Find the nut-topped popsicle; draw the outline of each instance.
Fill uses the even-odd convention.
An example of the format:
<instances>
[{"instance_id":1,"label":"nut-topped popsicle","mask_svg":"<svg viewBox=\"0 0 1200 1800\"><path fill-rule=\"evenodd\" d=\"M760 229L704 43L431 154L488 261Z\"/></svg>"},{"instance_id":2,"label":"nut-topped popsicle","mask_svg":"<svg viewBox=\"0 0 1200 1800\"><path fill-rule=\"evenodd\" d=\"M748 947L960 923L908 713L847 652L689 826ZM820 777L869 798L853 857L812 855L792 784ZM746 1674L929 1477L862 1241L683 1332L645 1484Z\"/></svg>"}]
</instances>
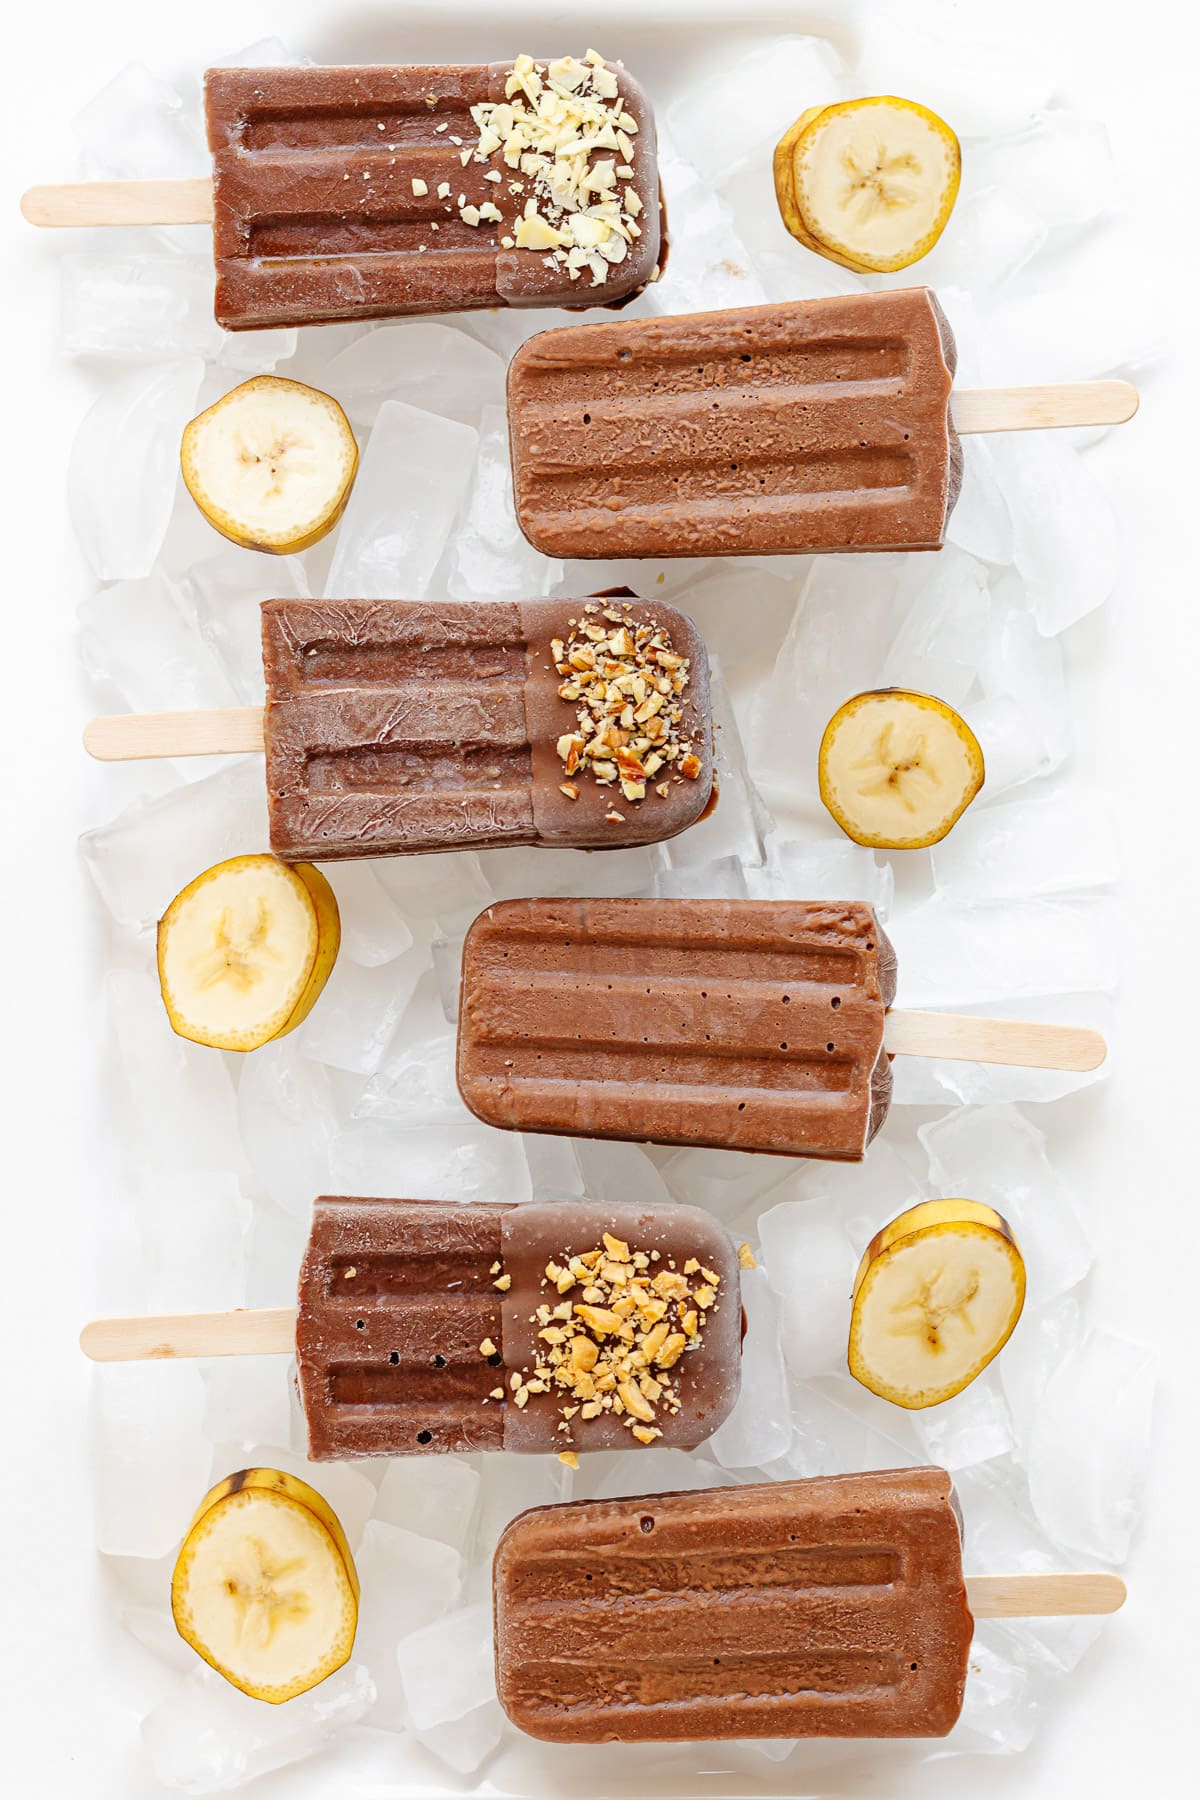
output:
<instances>
[{"instance_id":1,"label":"nut-topped popsicle","mask_svg":"<svg viewBox=\"0 0 1200 1800\"><path fill-rule=\"evenodd\" d=\"M698 820L713 803L713 754L707 657L693 622L668 605L612 595L596 599L521 602L269 601L261 608L267 707L196 713L116 716L92 722L84 736L89 751L103 759L265 749L272 850L285 860L327 860L506 845L618 848L667 840Z\"/></svg>"},{"instance_id":2,"label":"nut-topped popsicle","mask_svg":"<svg viewBox=\"0 0 1200 1800\"><path fill-rule=\"evenodd\" d=\"M571 1453L657 1444L690 1449L717 1429L738 1397L742 1327L738 1254L726 1230L698 1207L596 1203L465 1204L325 1196L316 1201L300 1271L297 1308L93 1322L82 1334L83 1349L97 1360L292 1352L312 1460L479 1450Z\"/></svg>"},{"instance_id":3,"label":"nut-topped popsicle","mask_svg":"<svg viewBox=\"0 0 1200 1800\"><path fill-rule=\"evenodd\" d=\"M535 59L527 55L492 64L209 69L205 79L206 115L214 178L204 181L90 184L29 190L21 205L37 225L213 222L217 321L227 329L241 330L502 306L622 306L657 276L664 254L653 114L643 89L623 67L590 50L584 58Z\"/></svg>"}]
</instances>

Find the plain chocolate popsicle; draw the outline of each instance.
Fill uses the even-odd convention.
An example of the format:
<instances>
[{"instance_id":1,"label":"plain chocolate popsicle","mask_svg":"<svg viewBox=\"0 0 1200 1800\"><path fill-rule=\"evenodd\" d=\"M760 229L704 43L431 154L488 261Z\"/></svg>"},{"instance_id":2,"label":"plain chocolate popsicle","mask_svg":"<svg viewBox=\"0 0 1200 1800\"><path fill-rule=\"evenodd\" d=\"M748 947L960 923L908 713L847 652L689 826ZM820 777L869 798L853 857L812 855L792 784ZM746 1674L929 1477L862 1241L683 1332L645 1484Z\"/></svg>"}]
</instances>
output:
<instances>
[{"instance_id":1,"label":"plain chocolate popsicle","mask_svg":"<svg viewBox=\"0 0 1200 1800\"><path fill-rule=\"evenodd\" d=\"M611 164L614 194L632 190L633 235L616 245L623 259L571 269L563 258L515 242L522 215L538 192L533 178L506 158L501 140L480 161L481 131L470 110L482 103L504 103L514 62L459 66L216 68L205 75L208 140L213 154L216 317L225 328L235 330L503 306L623 305L652 280L663 257L654 121L645 93L621 65L612 66L618 93L606 102L608 133L582 132L600 140L583 162ZM613 128L632 119L628 161Z\"/></svg>"},{"instance_id":2,"label":"plain chocolate popsicle","mask_svg":"<svg viewBox=\"0 0 1200 1800\"><path fill-rule=\"evenodd\" d=\"M501 1537L493 1563L497 1694L511 1721L535 1738L557 1742L693 1740L757 1737L939 1737L949 1732L960 1714L973 1628L961 1565L961 1526L950 1478L942 1468L919 1468L539 1508L518 1516Z\"/></svg>"},{"instance_id":3,"label":"plain chocolate popsicle","mask_svg":"<svg viewBox=\"0 0 1200 1800\"><path fill-rule=\"evenodd\" d=\"M961 448L948 413L956 352L950 328L930 289L875 292L688 316L567 327L538 334L519 348L509 368L508 399L515 502L521 529L539 551L561 557L688 557L819 551L938 549L961 484Z\"/></svg>"},{"instance_id":4,"label":"plain chocolate popsicle","mask_svg":"<svg viewBox=\"0 0 1200 1800\"><path fill-rule=\"evenodd\" d=\"M313 1460L474 1450L552 1452L634 1448L643 1443L692 1448L716 1430L738 1397L741 1321L738 1257L727 1233L700 1208L579 1203L491 1205L326 1197L317 1200L299 1281L296 1333L297 1376Z\"/></svg>"},{"instance_id":5,"label":"plain chocolate popsicle","mask_svg":"<svg viewBox=\"0 0 1200 1800\"><path fill-rule=\"evenodd\" d=\"M517 604L377 601L270 601L262 608L266 763L272 850L286 859L374 857L408 852L530 844L618 849L669 839L703 816L713 797L713 770L707 658L692 621L669 606L608 597L591 601L540 600ZM609 727L626 740L623 748L590 757L577 720L589 688L601 681L637 683L626 698L615 685ZM627 788L618 762L642 745L643 780ZM681 689L664 696L639 701L650 676ZM577 765L570 760L570 738L579 738Z\"/></svg>"},{"instance_id":6,"label":"plain chocolate popsicle","mask_svg":"<svg viewBox=\"0 0 1200 1800\"><path fill-rule=\"evenodd\" d=\"M891 1068L883 1046L885 1011L895 997L896 957L870 906L854 903L591 899L520 899L494 905L476 919L464 941L457 1066L459 1088L469 1108L486 1123L513 1129L858 1160L884 1121L891 1095Z\"/></svg>"}]
</instances>

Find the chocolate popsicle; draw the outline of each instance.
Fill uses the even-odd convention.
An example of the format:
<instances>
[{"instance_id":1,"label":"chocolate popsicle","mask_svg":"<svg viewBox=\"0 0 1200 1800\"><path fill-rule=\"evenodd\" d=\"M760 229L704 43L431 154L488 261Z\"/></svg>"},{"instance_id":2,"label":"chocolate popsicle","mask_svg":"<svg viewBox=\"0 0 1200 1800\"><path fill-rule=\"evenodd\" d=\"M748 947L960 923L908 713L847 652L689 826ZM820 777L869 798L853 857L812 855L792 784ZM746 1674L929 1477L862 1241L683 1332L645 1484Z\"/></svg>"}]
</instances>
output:
<instances>
[{"instance_id":1,"label":"chocolate popsicle","mask_svg":"<svg viewBox=\"0 0 1200 1800\"><path fill-rule=\"evenodd\" d=\"M764 1737L939 1737L951 1730L961 1710L973 1624L962 1573L960 1520L949 1474L939 1468L919 1468L539 1508L518 1516L502 1535L493 1561L497 1694L512 1723L536 1738L556 1742L646 1741Z\"/></svg>"},{"instance_id":2,"label":"chocolate popsicle","mask_svg":"<svg viewBox=\"0 0 1200 1800\"><path fill-rule=\"evenodd\" d=\"M589 601L540 600L517 604L368 601L270 601L262 608L266 766L272 850L287 859L372 857L416 851L526 844L617 849L669 839L701 817L713 798L713 772L707 658L692 621L669 606L613 597Z\"/></svg>"},{"instance_id":3,"label":"chocolate popsicle","mask_svg":"<svg viewBox=\"0 0 1200 1800\"><path fill-rule=\"evenodd\" d=\"M651 1443L688 1448L706 1439L730 1412L738 1393L741 1329L738 1258L728 1234L700 1208L593 1204L488 1205L323 1197L315 1202L310 1235L300 1273L296 1329L297 1376L313 1460L474 1450L554 1452L628 1448Z\"/></svg>"},{"instance_id":4,"label":"chocolate popsicle","mask_svg":"<svg viewBox=\"0 0 1200 1800\"><path fill-rule=\"evenodd\" d=\"M896 957L870 906L855 903L555 899L495 904L474 921L464 943L457 1071L462 1098L484 1122L515 1129L858 1160L883 1123L891 1097L891 1067L884 1049L884 1013L896 994Z\"/></svg>"},{"instance_id":5,"label":"chocolate popsicle","mask_svg":"<svg viewBox=\"0 0 1200 1800\"><path fill-rule=\"evenodd\" d=\"M655 277L663 256L654 121L645 93L621 65L567 58L548 63L524 57L491 65L211 69L204 78L208 137L212 152L216 317L230 331L499 306L623 305Z\"/></svg>"},{"instance_id":6,"label":"chocolate popsicle","mask_svg":"<svg viewBox=\"0 0 1200 1800\"><path fill-rule=\"evenodd\" d=\"M678 317L572 326L541 333L520 346L509 367L508 396L515 503L523 533L539 551L566 558L656 556L698 556L853 550L938 549L961 484L961 447L948 411L956 356L951 329L930 289L858 294Z\"/></svg>"}]
</instances>

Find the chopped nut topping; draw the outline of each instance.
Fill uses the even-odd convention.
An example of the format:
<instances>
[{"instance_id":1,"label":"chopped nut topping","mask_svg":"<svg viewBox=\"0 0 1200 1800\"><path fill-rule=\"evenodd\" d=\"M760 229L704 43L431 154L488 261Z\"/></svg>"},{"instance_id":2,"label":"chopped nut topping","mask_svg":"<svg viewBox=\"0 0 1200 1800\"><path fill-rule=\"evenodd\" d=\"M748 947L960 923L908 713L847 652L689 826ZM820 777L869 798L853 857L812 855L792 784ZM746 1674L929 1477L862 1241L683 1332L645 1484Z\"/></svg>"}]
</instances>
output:
<instances>
[{"instance_id":1,"label":"chopped nut topping","mask_svg":"<svg viewBox=\"0 0 1200 1800\"><path fill-rule=\"evenodd\" d=\"M611 267L624 261L639 230L635 219L643 208L634 187L617 184L633 180L638 126L621 98L618 76L596 52L589 52L583 63L571 56L540 64L527 55L518 56L506 80L504 101L478 103L470 112L479 134L474 150L462 156L482 164L498 156L506 167L527 179L510 183L510 192L524 197L523 209L515 224L515 246L544 253L575 280L587 269L594 287L606 282ZM496 166L484 178L499 184L504 171Z\"/></svg>"},{"instance_id":2,"label":"chopped nut topping","mask_svg":"<svg viewBox=\"0 0 1200 1800\"><path fill-rule=\"evenodd\" d=\"M479 1345L479 1352L482 1356L487 1357L497 1354L497 1350L496 1346L490 1337L485 1337Z\"/></svg>"},{"instance_id":3,"label":"chopped nut topping","mask_svg":"<svg viewBox=\"0 0 1200 1800\"><path fill-rule=\"evenodd\" d=\"M737 1252L739 1265L742 1269L753 1269L758 1266L756 1259L748 1242L744 1242L739 1247Z\"/></svg>"},{"instance_id":4,"label":"chopped nut topping","mask_svg":"<svg viewBox=\"0 0 1200 1800\"><path fill-rule=\"evenodd\" d=\"M606 1413L620 1420L639 1443L649 1444L663 1435L655 1421L660 1413L677 1414L682 1402L672 1370L686 1351L697 1348L707 1314L719 1304L719 1277L690 1256L679 1272L672 1258L652 1273L662 1253L639 1251L607 1231L596 1249L546 1261L541 1284L554 1296L577 1296L539 1304L529 1318L537 1325L537 1350L532 1369L513 1372L509 1378L514 1404L524 1408L532 1394L552 1393L559 1416L558 1429L570 1436L573 1420L589 1421Z\"/></svg>"},{"instance_id":5,"label":"chopped nut topping","mask_svg":"<svg viewBox=\"0 0 1200 1800\"><path fill-rule=\"evenodd\" d=\"M414 196L420 197L428 194L428 184L422 179L414 176L411 180L411 186Z\"/></svg>"},{"instance_id":6,"label":"chopped nut topping","mask_svg":"<svg viewBox=\"0 0 1200 1800\"><path fill-rule=\"evenodd\" d=\"M511 1286L512 1276L506 1272L494 1281L493 1285L498 1291L506 1292Z\"/></svg>"},{"instance_id":7,"label":"chopped nut topping","mask_svg":"<svg viewBox=\"0 0 1200 1800\"><path fill-rule=\"evenodd\" d=\"M577 1471L580 1468L578 1454L572 1450L568 1450L558 1454L558 1460L570 1469Z\"/></svg>"}]
</instances>

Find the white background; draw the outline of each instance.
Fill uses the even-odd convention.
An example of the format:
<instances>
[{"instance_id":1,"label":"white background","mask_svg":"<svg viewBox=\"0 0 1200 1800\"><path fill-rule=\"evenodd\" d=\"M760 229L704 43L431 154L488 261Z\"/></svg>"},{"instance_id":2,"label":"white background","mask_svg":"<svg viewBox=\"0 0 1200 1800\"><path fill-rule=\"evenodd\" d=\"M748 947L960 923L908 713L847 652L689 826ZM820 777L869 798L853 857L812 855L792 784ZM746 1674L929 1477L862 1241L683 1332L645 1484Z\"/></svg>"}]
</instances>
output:
<instances>
[{"instance_id":1,"label":"white background","mask_svg":"<svg viewBox=\"0 0 1200 1800\"><path fill-rule=\"evenodd\" d=\"M214 0L185 8L163 0L27 0L6 21L2 233L6 326L1 410L5 500L4 873L1 890L4 1002L0 1115L4 1119L3 1400L0 1422L0 1772L10 1792L107 1800L141 1794L135 1708L92 1544L86 1366L74 1338L89 1309L90 1250L104 1229L88 1179L105 1128L99 1092L98 974L75 835L98 816L95 779L78 744L84 709L74 652L74 611L88 583L67 522L65 470L72 434L88 402L88 381L56 349L56 243L23 224L16 201L25 185L74 175L70 117L124 62L141 58L170 81L191 78L210 58L272 33L322 61L476 60L597 40L635 64L687 59L702 30L822 27L856 9L653 0L534 7L477 0L349 5L326 0ZM955 6L877 0L954 34L983 27L1054 61L1063 97L1108 123L1162 359L1145 376L1141 417L1098 450L1098 466L1121 510L1125 568L1115 600L1067 638L1083 712L1079 742L1110 791L1123 842L1126 934L1123 996L1110 1081L1077 1110L1079 1194L1097 1250L1095 1320L1157 1349L1163 1365L1146 1516L1129 1562L1130 1603L1068 1685L1026 1756L934 1765L900 1788L880 1763L878 1794L1057 1797L1195 1793L1196 1649L1200 1232L1196 1222L1196 851L1200 729L1200 591L1189 541L1196 529L1200 391L1196 89L1199 42L1191 0L966 0ZM269 1789L285 1796L302 1778L284 1774Z\"/></svg>"}]
</instances>

